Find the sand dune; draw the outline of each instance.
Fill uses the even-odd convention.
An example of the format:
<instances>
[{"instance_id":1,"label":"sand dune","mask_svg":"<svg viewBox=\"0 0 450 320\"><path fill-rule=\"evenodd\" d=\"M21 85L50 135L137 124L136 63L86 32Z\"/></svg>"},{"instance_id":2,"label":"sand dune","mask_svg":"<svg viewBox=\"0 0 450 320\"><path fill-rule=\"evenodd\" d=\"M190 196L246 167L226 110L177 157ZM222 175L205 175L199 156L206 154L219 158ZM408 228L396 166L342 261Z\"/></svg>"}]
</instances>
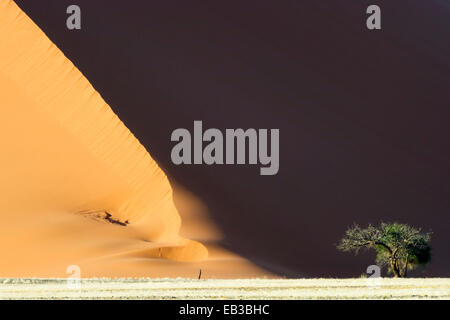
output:
<instances>
[{"instance_id":1,"label":"sand dune","mask_svg":"<svg viewBox=\"0 0 450 320\"><path fill-rule=\"evenodd\" d=\"M225 265L220 258L223 251L213 249L214 257L207 261L208 251L203 244L180 236L181 219L172 197L172 188L166 176L146 150L125 126L81 73L28 17L12 1L0 0L0 147L2 154L0 161L0 220L0 250L3 262L0 267L0 275L10 277L39 276L54 277L65 276L67 265L80 265L83 276L179 276L196 277L199 269L206 264L212 270L223 270ZM211 240L219 232L192 212L192 223L187 223L186 232L203 240ZM238 264L244 267L231 272L245 272L246 268L253 273L255 269L241 259L225 254L231 266ZM192 195L187 195L180 190L179 206L189 212L195 202Z\"/></svg>"},{"instance_id":2,"label":"sand dune","mask_svg":"<svg viewBox=\"0 0 450 320\"><path fill-rule=\"evenodd\" d=\"M201 199L200 203L221 230L218 234L204 224L204 215L190 221L191 206L178 201L179 189L174 188L175 203L182 218L181 235L210 246L217 242L234 252L275 273L295 277L354 277L366 272L367 266L374 263L373 251L353 257L337 251L335 246L346 228L354 222L364 225L381 221L397 221L432 231L433 261L425 270L418 269L411 276L449 276L450 258L448 254L449 224L442 223L448 215L448 192L450 148L450 128L445 120L450 117L448 84L450 80L450 53L446 45L450 36L449 8L442 0L378 1L382 11L382 31L368 31L365 23L367 4L362 1L279 1L237 2L196 1L192 2L136 1L131 5L105 0L76 0L82 11L82 30L70 31L65 26L65 13L68 3L64 1L14 0L84 74L157 161L171 181L177 182ZM173 165L170 155L173 144L169 137L175 128L190 128L194 119L202 120L209 128L280 128L280 172L274 177L260 177L255 166L203 166ZM215 261L215 251L212 247L207 263ZM160 259L149 265L153 268L167 262ZM199 271L192 268L188 273L197 275ZM203 270L205 276L211 275L207 268Z\"/></svg>"}]
</instances>

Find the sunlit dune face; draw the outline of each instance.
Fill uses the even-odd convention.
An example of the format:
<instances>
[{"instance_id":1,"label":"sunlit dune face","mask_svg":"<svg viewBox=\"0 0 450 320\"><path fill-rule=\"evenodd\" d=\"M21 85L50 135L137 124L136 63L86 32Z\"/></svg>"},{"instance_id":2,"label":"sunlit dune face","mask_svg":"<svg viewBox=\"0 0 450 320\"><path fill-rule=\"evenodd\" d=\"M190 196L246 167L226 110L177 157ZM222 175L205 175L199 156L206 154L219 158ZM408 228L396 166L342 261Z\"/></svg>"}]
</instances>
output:
<instances>
[{"instance_id":1,"label":"sunlit dune face","mask_svg":"<svg viewBox=\"0 0 450 320\"><path fill-rule=\"evenodd\" d=\"M149 250L148 257L156 257L151 252L155 248L162 253L157 257L183 261L204 260L207 256L207 249L199 243L178 236L181 220L172 199L172 189L164 173L144 148L117 117L86 79L31 20L12 1L0 1L0 114L0 146L2 153L0 160L0 172L2 179L0 185L0 216L2 220L0 236L0 247L8 262L0 267L0 272L35 275L65 272L65 265L77 263L82 264L83 260L135 250Z\"/></svg>"},{"instance_id":2,"label":"sunlit dune face","mask_svg":"<svg viewBox=\"0 0 450 320\"><path fill-rule=\"evenodd\" d=\"M118 118L86 79L31 20L11 1L0 1L0 148L2 152L0 159L0 250L2 257L0 277L67 277L68 266L80 267L82 277L197 277L201 268L205 277L237 277L267 275L264 271L247 261L220 248L216 244L224 237L208 217L208 210L200 199L180 186L176 186L174 202L172 188L166 176L146 150ZM179 211L184 221L182 226Z\"/></svg>"}]
</instances>

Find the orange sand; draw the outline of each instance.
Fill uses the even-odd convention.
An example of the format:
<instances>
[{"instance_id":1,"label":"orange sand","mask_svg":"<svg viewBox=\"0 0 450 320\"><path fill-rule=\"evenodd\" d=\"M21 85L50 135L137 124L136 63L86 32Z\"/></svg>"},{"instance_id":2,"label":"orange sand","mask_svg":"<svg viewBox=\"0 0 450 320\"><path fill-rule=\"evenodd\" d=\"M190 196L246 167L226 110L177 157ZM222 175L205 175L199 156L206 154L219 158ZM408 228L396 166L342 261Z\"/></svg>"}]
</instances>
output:
<instances>
[{"instance_id":1,"label":"orange sand","mask_svg":"<svg viewBox=\"0 0 450 320\"><path fill-rule=\"evenodd\" d=\"M196 277L201 267L205 277L238 277L259 276L266 273L246 261L210 244L210 258L206 247L199 242L180 237L181 220L172 198L172 189L166 176L146 150L118 118L81 73L45 35L11 0L0 0L0 149L2 153L0 160L0 252L2 259L0 266L0 277L65 277L68 265L79 265L83 277L97 276L126 277L142 276L165 277ZM220 233L207 218L207 213L195 196L180 188L175 194L177 205L185 219L181 234L190 238L212 244L221 237ZM115 224L104 219L108 211L112 219L125 225Z\"/></svg>"}]
</instances>

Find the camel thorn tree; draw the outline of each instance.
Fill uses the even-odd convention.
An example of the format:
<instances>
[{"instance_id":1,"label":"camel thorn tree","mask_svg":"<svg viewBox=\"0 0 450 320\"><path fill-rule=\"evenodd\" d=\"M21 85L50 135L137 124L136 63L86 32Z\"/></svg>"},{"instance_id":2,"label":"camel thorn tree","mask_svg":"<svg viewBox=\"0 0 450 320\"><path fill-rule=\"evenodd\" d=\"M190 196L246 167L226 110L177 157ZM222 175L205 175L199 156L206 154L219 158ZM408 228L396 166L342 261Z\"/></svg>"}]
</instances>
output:
<instances>
[{"instance_id":1,"label":"camel thorn tree","mask_svg":"<svg viewBox=\"0 0 450 320\"><path fill-rule=\"evenodd\" d=\"M431 261L431 248L429 244L431 237L431 233L424 233L420 230L405 224L395 223L382 223L377 227L370 225L364 229L355 224L347 230L344 236L337 247L341 251L348 252L352 251L356 254L362 249L375 249L377 253L376 262L380 267L387 266L388 272L393 274L396 277L407 277L408 270L411 270L420 265L425 265Z\"/></svg>"}]
</instances>

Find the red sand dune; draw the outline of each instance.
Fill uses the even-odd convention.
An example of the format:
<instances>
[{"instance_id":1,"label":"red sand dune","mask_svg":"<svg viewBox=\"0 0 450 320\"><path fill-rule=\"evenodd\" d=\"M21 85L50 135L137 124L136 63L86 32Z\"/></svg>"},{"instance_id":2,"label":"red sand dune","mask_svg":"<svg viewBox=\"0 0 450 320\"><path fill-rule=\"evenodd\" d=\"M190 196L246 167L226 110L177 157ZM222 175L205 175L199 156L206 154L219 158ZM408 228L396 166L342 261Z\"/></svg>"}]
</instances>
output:
<instances>
[{"instance_id":1,"label":"red sand dune","mask_svg":"<svg viewBox=\"0 0 450 320\"><path fill-rule=\"evenodd\" d=\"M172 189L166 176L146 150L124 125L82 74L26 15L12 1L0 0L0 146L2 153L0 160L0 220L0 251L2 255L0 277L65 277L67 265L80 265L82 276L175 276L196 277L199 269L203 267L205 277L257 276L265 273L243 259L210 245L210 258L205 246L199 242L187 239L179 235L181 220L172 197ZM220 233L208 219L205 210L195 196L180 188L177 192L176 204L186 219L181 233L209 244L220 237Z\"/></svg>"}]
</instances>

